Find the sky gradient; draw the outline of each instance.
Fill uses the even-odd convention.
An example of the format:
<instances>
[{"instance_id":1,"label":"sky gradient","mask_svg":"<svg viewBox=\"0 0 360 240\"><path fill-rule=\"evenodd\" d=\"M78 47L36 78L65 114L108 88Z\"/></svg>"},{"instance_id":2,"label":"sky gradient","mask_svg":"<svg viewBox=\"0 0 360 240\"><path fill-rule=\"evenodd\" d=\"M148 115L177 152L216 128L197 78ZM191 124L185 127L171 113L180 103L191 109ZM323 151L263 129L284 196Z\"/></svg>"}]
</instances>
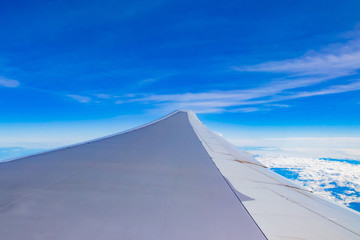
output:
<instances>
[{"instance_id":1,"label":"sky gradient","mask_svg":"<svg viewBox=\"0 0 360 240\"><path fill-rule=\"evenodd\" d=\"M0 89L0 147L48 148L77 142L112 133L150 121L177 109L191 109L198 113L201 120L211 128L238 142L245 139L253 141L263 139L260 145L271 145L272 138L284 139L305 137L314 142L324 138L338 139L353 146L360 141L360 2L356 0L334 1L204 1L29 1L6 1L1 2L0 13ZM337 141L324 141L324 146L336 147ZM241 147L257 144L241 143Z\"/></svg>"}]
</instances>

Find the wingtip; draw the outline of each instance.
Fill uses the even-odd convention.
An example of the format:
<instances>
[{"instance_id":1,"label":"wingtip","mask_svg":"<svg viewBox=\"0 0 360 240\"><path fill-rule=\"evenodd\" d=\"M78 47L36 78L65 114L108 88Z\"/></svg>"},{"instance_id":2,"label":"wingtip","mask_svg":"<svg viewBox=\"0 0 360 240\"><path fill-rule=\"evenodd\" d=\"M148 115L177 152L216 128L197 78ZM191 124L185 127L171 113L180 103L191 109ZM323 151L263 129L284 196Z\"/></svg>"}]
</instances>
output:
<instances>
[{"instance_id":1,"label":"wingtip","mask_svg":"<svg viewBox=\"0 0 360 240\"><path fill-rule=\"evenodd\" d=\"M194 113L194 111L192 110L184 109L180 109L175 111L176 112L181 112L190 113Z\"/></svg>"}]
</instances>

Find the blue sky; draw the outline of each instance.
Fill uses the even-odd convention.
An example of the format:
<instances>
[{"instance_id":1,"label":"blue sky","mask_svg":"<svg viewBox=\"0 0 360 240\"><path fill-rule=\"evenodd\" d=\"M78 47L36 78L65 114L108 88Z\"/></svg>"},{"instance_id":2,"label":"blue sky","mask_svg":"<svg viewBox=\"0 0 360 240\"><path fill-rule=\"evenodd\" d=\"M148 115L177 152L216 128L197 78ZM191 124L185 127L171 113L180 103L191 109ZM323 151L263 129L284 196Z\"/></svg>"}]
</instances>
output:
<instances>
[{"instance_id":1,"label":"blue sky","mask_svg":"<svg viewBox=\"0 0 360 240\"><path fill-rule=\"evenodd\" d=\"M108 134L147 122L177 109L194 109L209 127L232 138L293 138L306 137L316 141L325 137L342 138L341 144L347 141L358 142L360 135L360 2L356 0L340 1L329 0L325 1L167 1L14 1L4 0L0 8L0 80L0 147L25 147L40 148L57 146ZM338 144L337 140L323 143L332 146Z\"/></svg>"}]
</instances>

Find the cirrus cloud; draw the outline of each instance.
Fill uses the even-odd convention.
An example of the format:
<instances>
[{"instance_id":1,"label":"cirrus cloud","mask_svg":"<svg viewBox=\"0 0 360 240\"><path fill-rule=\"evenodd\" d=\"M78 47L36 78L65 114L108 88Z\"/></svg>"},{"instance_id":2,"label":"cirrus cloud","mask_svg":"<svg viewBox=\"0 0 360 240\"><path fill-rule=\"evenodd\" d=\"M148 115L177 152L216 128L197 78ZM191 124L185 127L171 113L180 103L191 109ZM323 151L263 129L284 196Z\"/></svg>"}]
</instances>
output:
<instances>
[{"instance_id":1,"label":"cirrus cloud","mask_svg":"<svg viewBox=\"0 0 360 240\"><path fill-rule=\"evenodd\" d=\"M0 77L0 86L4 87L15 88L19 86L20 85L19 81L13 79L9 79L4 77Z\"/></svg>"},{"instance_id":2,"label":"cirrus cloud","mask_svg":"<svg viewBox=\"0 0 360 240\"><path fill-rule=\"evenodd\" d=\"M175 108L180 109L191 109L199 113L234 112L247 112L266 111L276 108L281 108L282 104L290 108L290 105L281 103L275 104L273 103L287 101L293 99L332 94L343 93L360 90L360 78L359 74L360 66L360 36L359 31L354 31L350 36L353 38L342 43L333 44L317 51L310 51L306 54L297 58L266 62L250 66L242 66L232 67L233 70L241 72L252 72L281 73L285 75L282 79L274 78L268 83L255 88L245 89L239 89L227 91L213 91L192 93L166 94L145 94L124 100L121 102L140 102L146 104L153 104L158 108L168 111ZM335 85L333 80L345 77L349 78L340 84L337 80Z\"/></svg>"},{"instance_id":3,"label":"cirrus cloud","mask_svg":"<svg viewBox=\"0 0 360 240\"><path fill-rule=\"evenodd\" d=\"M72 94L68 94L67 97L69 97L81 103L87 103L91 101L91 98L86 96L76 95Z\"/></svg>"}]
</instances>

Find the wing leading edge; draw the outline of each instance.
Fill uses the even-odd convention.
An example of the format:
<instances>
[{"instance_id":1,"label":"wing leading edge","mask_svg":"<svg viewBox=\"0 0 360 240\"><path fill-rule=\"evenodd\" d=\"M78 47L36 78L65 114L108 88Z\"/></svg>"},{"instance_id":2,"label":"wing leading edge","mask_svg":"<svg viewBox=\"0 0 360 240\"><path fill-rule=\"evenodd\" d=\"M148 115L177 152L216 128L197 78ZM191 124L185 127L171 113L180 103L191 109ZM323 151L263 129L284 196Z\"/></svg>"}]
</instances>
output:
<instances>
[{"instance_id":1,"label":"wing leading edge","mask_svg":"<svg viewBox=\"0 0 360 240\"><path fill-rule=\"evenodd\" d=\"M182 239L266 239L260 229L241 203L218 170L202 145L189 122L188 113L180 111L146 126L117 135L86 143L0 164L0 239L12 240L29 239L89 239Z\"/></svg>"}]
</instances>

